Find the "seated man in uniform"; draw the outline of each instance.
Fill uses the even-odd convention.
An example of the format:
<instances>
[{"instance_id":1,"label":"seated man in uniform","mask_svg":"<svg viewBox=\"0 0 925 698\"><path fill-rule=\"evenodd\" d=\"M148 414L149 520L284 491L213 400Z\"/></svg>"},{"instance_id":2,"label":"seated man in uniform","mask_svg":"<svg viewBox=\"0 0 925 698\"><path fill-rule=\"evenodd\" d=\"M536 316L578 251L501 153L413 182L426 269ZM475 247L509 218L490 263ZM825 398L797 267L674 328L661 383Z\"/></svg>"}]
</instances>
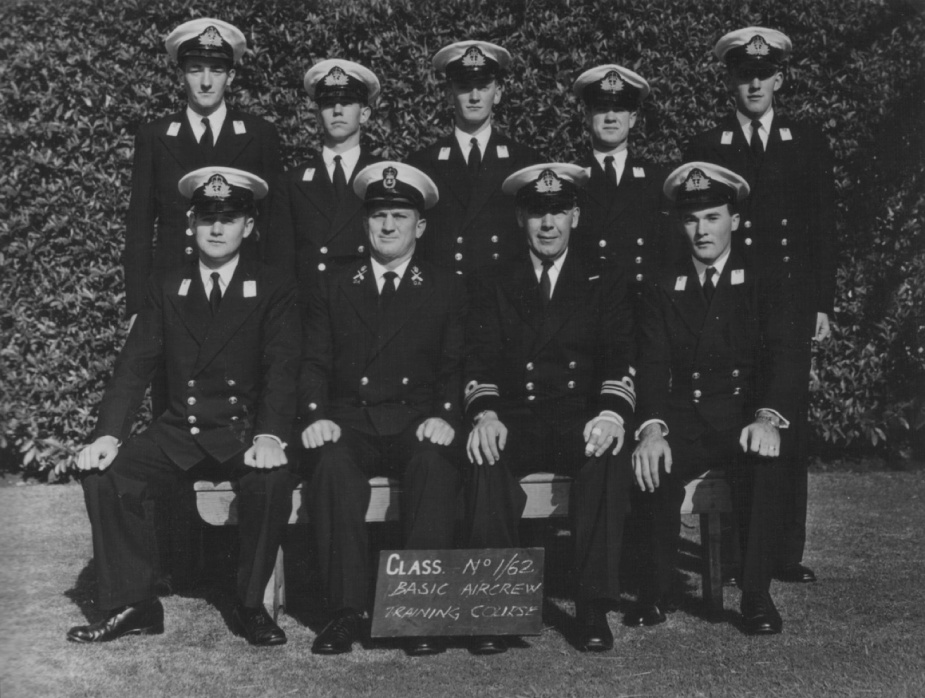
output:
<instances>
[{"instance_id":1,"label":"seated man in uniform","mask_svg":"<svg viewBox=\"0 0 925 698\"><path fill-rule=\"evenodd\" d=\"M465 299L462 281L452 273L420 260L415 246L425 229L424 210L434 205L439 194L432 180L416 168L396 162L383 162L370 165L355 176L354 191L365 203L366 258L327 273L310 290L306 319L300 403L303 422L302 445L314 451L309 506L319 563L332 618L315 640L311 651L320 655L349 652L360 635L362 617L369 607L369 549L365 517L370 499L369 477L384 475L402 478L401 514L404 545L409 549L439 549L453 547L461 449L457 455L455 436L459 428ZM410 655L436 654L445 648L439 638L415 638L407 647Z\"/></svg>"},{"instance_id":2,"label":"seated man in uniform","mask_svg":"<svg viewBox=\"0 0 925 698\"><path fill-rule=\"evenodd\" d=\"M545 164L525 168L509 176L502 187L507 194L516 195L516 217L529 249L518 259L477 276L467 326L465 409L473 426L466 448L474 466L467 498L469 526L467 548L518 547L518 525L527 499L517 479L536 470L573 475L570 510L574 539L577 586L576 613L580 629L577 645L583 651L611 650L614 640L605 617L610 603L619 598L618 572L623 526L631 480L629 457L622 447L635 402L632 366L633 313L624 270L615 267L592 273L570 246L570 233L578 221L577 190L588 181L586 171L577 165ZM507 649L501 637L479 638L473 648L476 653L497 653Z\"/></svg>"},{"instance_id":3,"label":"seated man in uniform","mask_svg":"<svg viewBox=\"0 0 925 698\"><path fill-rule=\"evenodd\" d=\"M781 286L749 268L732 248L732 235L739 225L738 205L750 191L744 178L718 165L695 162L678 167L663 185L690 242L691 255L673 269L656 276L645 288L638 341L639 421L633 464L638 485L650 500L643 510L650 515L646 580L638 605L624 618L627 625L653 625L666 621L664 611L673 605L671 581L676 567L681 508L685 483L710 468L723 467L731 483L744 541L741 612L746 633L761 635L780 633L783 624L769 593L777 538L781 531L780 499L786 471L778 466L780 433L793 413L799 388L798 345L788 325L793 299L782 294Z\"/></svg>"},{"instance_id":4,"label":"seated man in uniform","mask_svg":"<svg viewBox=\"0 0 925 698\"><path fill-rule=\"evenodd\" d=\"M285 644L286 636L267 614L262 602L290 511L294 476L287 470L286 441L295 423L300 347L300 325L294 281L282 273L241 256L241 243L254 231L255 201L267 195L267 183L253 174L230 168L208 166L188 174L179 181L180 192L193 203L189 221L200 254L196 262L151 276L144 305L119 357L100 406L95 441L80 452L76 466L85 473L82 482L91 523L98 584L98 604L107 614L100 622L71 628L66 637L75 642L104 642L129 634L163 633L163 608L155 592L157 557L154 508L157 499L173 491L181 479L237 479L240 546L237 579L238 604L232 614L236 628L253 645ZM167 408L145 431L130 439L131 424L150 380L160 365L166 366Z\"/></svg>"}]
</instances>

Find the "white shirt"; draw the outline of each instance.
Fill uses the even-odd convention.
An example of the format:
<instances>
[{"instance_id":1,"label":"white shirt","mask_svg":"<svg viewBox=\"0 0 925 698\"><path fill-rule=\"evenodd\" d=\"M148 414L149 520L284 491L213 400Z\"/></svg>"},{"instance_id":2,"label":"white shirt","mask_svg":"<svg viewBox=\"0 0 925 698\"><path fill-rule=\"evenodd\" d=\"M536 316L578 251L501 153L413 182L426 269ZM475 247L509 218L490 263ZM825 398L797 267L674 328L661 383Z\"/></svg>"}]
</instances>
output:
<instances>
[{"instance_id":1,"label":"white shirt","mask_svg":"<svg viewBox=\"0 0 925 698\"><path fill-rule=\"evenodd\" d=\"M490 120L477 134L470 134L463 131L455 126L454 133L463 155L463 160L468 161L469 154L472 147L471 139L476 137L480 151L482 160L484 160L488 144L491 134L491 124Z\"/></svg>"},{"instance_id":2,"label":"white shirt","mask_svg":"<svg viewBox=\"0 0 925 698\"><path fill-rule=\"evenodd\" d=\"M340 155L341 159L341 165L343 169L346 181L349 182L360 157L361 151L359 144L342 153L336 153L331 149L326 146L322 148L322 158L325 164L331 182L334 181L335 162L334 160L335 156Z\"/></svg>"},{"instance_id":3,"label":"white shirt","mask_svg":"<svg viewBox=\"0 0 925 698\"><path fill-rule=\"evenodd\" d=\"M767 111L759 120L762 126L759 130L759 135L765 150L767 150L767 145L774 113L772 108ZM742 130L747 142L751 142L752 127L751 122L753 118L738 111L737 110L736 114Z\"/></svg>"},{"instance_id":4,"label":"white shirt","mask_svg":"<svg viewBox=\"0 0 925 698\"><path fill-rule=\"evenodd\" d=\"M628 154L628 150L624 144L613 151L605 152L594 150L593 154L602 170L606 171L604 159L609 156L614 156L614 167L616 172L617 184L621 182Z\"/></svg>"},{"instance_id":5,"label":"white shirt","mask_svg":"<svg viewBox=\"0 0 925 698\"><path fill-rule=\"evenodd\" d=\"M193 109L188 106L186 112L187 120L198 143L201 139L205 132L205 127L202 122L204 118L209 120L211 129L213 136L213 143L217 144L223 125L227 115L227 107L223 100L216 111L207 117L196 113Z\"/></svg>"},{"instance_id":6,"label":"white shirt","mask_svg":"<svg viewBox=\"0 0 925 698\"><path fill-rule=\"evenodd\" d=\"M223 297L237 267L240 257L239 253L232 259L217 269L208 268L200 259L199 268L207 299L210 296L212 289L213 282L211 276L212 272L219 272L219 286Z\"/></svg>"},{"instance_id":7,"label":"white shirt","mask_svg":"<svg viewBox=\"0 0 925 698\"><path fill-rule=\"evenodd\" d=\"M397 276L394 280L395 289L397 290L400 284L404 274L411 260L410 257L399 265L394 269L390 270L371 257L370 259L373 272L377 285L378 290L381 295L385 282L384 274L389 271L395 272Z\"/></svg>"},{"instance_id":8,"label":"white shirt","mask_svg":"<svg viewBox=\"0 0 925 698\"><path fill-rule=\"evenodd\" d=\"M568 252L567 248L552 264L549 269L548 274L550 282L550 299L552 298L561 269ZM538 283L541 279L543 269L542 260L530 249L530 256L534 269Z\"/></svg>"},{"instance_id":9,"label":"white shirt","mask_svg":"<svg viewBox=\"0 0 925 698\"><path fill-rule=\"evenodd\" d=\"M714 286L717 286L719 279L728 260L731 250L731 245L709 266L693 257L692 258L698 278L702 288L706 279L706 269L711 265L716 271L714 278Z\"/></svg>"}]
</instances>

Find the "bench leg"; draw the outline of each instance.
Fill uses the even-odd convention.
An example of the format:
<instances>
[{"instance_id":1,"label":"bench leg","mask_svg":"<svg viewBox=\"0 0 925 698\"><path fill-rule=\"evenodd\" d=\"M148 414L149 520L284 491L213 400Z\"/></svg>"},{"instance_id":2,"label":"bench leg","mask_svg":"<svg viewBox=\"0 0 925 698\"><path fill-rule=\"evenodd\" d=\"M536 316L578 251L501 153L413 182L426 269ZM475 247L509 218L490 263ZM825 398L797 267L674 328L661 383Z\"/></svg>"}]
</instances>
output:
<instances>
[{"instance_id":1,"label":"bench leg","mask_svg":"<svg viewBox=\"0 0 925 698\"><path fill-rule=\"evenodd\" d=\"M712 612L719 613L723 611L723 592L721 558L721 531L720 516L718 512L700 514L700 528L703 563L702 582L704 601Z\"/></svg>"},{"instance_id":2,"label":"bench leg","mask_svg":"<svg viewBox=\"0 0 925 698\"><path fill-rule=\"evenodd\" d=\"M276 561L273 572L266 587L264 597L264 605L272 608L272 616L275 623L278 618L280 608L285 606L285 583L283 550L281 545L277 553Z\"/></svg>"}]
</instances>

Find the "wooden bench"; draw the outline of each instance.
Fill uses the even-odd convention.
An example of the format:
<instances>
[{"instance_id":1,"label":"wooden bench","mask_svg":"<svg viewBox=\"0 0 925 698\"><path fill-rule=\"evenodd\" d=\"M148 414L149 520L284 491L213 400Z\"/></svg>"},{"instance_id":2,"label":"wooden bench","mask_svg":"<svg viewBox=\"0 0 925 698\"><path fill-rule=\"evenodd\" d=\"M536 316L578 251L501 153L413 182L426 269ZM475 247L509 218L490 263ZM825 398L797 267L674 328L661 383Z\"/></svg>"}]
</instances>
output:
<instances>
[{"instance_id":1,"label":"wooden bench","mask_svg":"<svg viewBox=\"0 0 925 698\"><path fill-rule=\"evenodd\" d=\"M720 551L720 513L732 511L729 487L721 472L709 471L687 485L681 513L699 515L703 562L702 577L703 599L713 611L721 611L723 607L723 593ZM566 516L568 512L570 477L545 473L536 473L521 479L521 485L528 496L523 518L537 519ZM236 495L231 482L200 481L195 483L197 506L201 518L207 523L216 526L237 525ZM370 479L372 489L370 502L366 517L366 522L382 522L399 520L399 482L382 477ZM285 605L285 582L283 570L283 553L280 547L274 572L266 588L264 603L272 609L274 620L278 617L280 607ZM302 483L293 492L293 505L289 523L307 523L308 519Z\"/></svg>"}]
</instances>

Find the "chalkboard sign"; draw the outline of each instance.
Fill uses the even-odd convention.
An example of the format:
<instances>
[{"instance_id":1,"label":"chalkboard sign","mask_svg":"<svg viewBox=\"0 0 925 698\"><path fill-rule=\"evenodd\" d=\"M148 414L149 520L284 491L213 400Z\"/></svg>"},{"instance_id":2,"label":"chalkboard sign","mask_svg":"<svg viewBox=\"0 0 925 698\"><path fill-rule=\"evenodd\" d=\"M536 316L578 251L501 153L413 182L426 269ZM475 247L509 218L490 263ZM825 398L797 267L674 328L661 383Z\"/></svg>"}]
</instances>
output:
<instances>
[{"instance_id":1,"label":"chalkboard sign","mask_svg":"<svg viewBox=\"0 0 925 698\"><path fill-rule=\"evenodd\" d=\"M380 555L371 633L373 637L508 635L538 635L542 628L544 548L511 548L506 549L432 550L382 551Z\"/></svg>"}]
</instances>

